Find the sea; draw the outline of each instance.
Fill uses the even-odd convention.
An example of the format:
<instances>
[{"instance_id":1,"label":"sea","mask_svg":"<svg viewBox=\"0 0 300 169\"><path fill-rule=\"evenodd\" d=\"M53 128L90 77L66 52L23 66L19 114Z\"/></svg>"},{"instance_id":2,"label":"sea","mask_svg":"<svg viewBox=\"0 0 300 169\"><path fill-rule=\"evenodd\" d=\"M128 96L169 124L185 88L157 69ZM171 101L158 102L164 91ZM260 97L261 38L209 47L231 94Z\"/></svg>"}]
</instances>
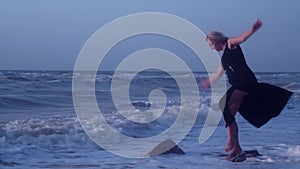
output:
<instances>
[{"instance_id":1,"label":"sea","mask_svg":"<svg viewBox=\"0 0 300 169\"><path fill-rule=\"evenodd\" d=\"M300 73L256 73L258 81L268 83L288 89L294 93L280 115L260 128L256 128L250 124L237 113L236 119L239 129L240 144L244 150L257 150L261 156L247 158L245 162L235 163L225 160L226 154L224 150L227 139L227 133L222 118L214 127L214 132L203 142L199 142L199 136L210 111L210 107L218 103L218 99L213 99L212 90L201 87L201 80L207 77L208 73L196 72L190 74L183 72L170 73L152 70L139 73L127 72L85 72L81 79L73 79L81 72L63 71L16 71L2 70L0 74L0 169L7 169L107 169L130 169L134 168L165 169L197 168L210 169L233 169L237 168L250 169L299 169L300 161ZM122 155L122 150L115 152L98 143L87 131L86 122L83 123L74 100L74 94L86 91L84 85L82 91L74 91L74 83L79 80L84 84L93 88L86 93L93 93L98 107L105 121L114 131L133 139L148 138L164 134L177 120L181 109L200 103L196 113L195 122L178 143L178 145L186 154L177 154L173 153L158 155L151 157L134 157ZM123 116L124 112L133 112L138 115L149 110L154 111L162 111L154 121L134 122L129 118ZM198 98L188 99L182 97L181 90L189 78L194 78L198 87L191 92L198 93ZM118 107L115 105L111 90L114 78L122 81L115 86L119 89L114 97L118 97L118 94L127 93L129 97L128 102ZM128 152L127 143L112 136L102 135L103 131L99 130L99 138L106 138L106 143L117 144L116 150L124 148ZM148 99L153 90L164 92L165 99ZM98 129L102 124L96 118L90 122L90 129ZM93 110L88 101L83 110L87 113ZM213 113L222 113L217 109L212 109ZM227 85L225 77L219 80ZM132 144L136 152L140 150ZM183 83L177 84L179 78ZM129 84L128 88L121 83ZM220 92L219 97L224 93Z\"/></svg>"}]
</instances>

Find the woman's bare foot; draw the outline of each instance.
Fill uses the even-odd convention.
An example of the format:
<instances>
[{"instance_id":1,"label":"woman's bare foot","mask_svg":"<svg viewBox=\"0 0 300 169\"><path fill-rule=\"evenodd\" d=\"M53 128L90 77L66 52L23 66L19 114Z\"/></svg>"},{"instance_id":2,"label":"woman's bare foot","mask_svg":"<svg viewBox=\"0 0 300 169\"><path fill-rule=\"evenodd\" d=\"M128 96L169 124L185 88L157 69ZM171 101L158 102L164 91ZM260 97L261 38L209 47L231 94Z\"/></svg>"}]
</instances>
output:
<instances>
[{"instance_id":1,"label":"woman's bare foot","mask_svg":"<svg viewBox=\"0 0 300 169\"><path fill-rule=\"evenodd\" d=\"M243 152L241 148L239 147L241 146L235 146L230 153L226 158L226 160L230 160L231 159L237 155Z\"/></svg>"}]
</instances>

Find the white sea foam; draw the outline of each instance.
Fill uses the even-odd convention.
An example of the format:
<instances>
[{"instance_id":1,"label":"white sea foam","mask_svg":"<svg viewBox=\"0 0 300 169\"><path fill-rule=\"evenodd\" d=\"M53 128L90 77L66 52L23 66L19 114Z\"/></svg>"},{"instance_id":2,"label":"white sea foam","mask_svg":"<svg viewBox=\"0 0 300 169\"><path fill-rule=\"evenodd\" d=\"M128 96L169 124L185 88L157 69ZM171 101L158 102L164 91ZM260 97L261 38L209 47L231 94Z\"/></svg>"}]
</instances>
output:
<instances>
[{"instance_id":1,"label":"white sea foam","mask_svg":"<svg viewBox=\"0 0 300 169\"><path fill-rule=\"evenodd\" d=\"M289 146L287 151L286 154L288 156L292 156L299 157L299 161L300 159L300 145L291 145L293 146Z\"/></svg>"}]
</instances>

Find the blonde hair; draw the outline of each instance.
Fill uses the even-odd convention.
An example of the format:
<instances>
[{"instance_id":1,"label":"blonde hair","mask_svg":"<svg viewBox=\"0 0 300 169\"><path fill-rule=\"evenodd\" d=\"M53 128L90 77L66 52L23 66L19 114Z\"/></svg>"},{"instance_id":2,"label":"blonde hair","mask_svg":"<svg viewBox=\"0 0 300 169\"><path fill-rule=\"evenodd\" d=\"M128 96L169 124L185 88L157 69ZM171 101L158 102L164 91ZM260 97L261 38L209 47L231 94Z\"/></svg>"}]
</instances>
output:
<instances>
[{"instance_id":1,"label":"blonde hair","mask_svg":"<svg viewBox=\"0 0 300 169\"><path fill-rule=\"evenodd\" d=\"M208 33L206 37L206 41L209 40L215 43L219 43L224 44L227 42L228 38L229 37L224 36L221 32L214 31L212 31Z\"/></svg>"}]
</instances>

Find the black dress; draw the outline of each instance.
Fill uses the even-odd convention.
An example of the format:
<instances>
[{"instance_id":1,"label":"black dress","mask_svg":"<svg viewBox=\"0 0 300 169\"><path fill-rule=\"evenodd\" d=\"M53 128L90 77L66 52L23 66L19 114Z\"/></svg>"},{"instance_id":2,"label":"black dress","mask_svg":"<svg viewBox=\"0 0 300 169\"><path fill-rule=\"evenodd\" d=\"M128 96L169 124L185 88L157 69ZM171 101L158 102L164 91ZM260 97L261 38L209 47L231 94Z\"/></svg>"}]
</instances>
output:
<instances>
[{"instance_id":1,"label":"black dress","mask_svg":"<svg viewBox=\"0 0 300 169\"><path fill-rule=\"evenodd\" d=\"M260 127L268 122L272 118L278 116L286 104L290 97L293 93L289 91L279 87L272 85L264 83L258 83L256 78L254 74L247 64L243 53L239 45L234 49L229 49L227 43L225 49L221 59L222 65L227 75L229 82L232 86L220 100L220 108L222 109L225 122L226 122L226 127L230 125L235 119L231 113L228 108L229 107L228 102L233 92L237 89L248 93L245 97L239 109L240 114L250 123L256 127Z\"/></svg>"}]
</instances>

